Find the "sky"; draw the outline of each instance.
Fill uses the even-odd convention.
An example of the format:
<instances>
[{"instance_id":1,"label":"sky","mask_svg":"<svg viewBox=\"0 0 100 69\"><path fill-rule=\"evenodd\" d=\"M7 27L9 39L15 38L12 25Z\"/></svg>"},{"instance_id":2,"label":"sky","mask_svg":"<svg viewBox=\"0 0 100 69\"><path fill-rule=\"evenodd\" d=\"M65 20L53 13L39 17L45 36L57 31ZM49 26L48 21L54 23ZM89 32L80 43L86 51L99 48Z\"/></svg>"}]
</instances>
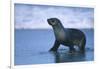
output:
<instances>
[{"instance_id":1,"label":"sky","mask_svg":"<svg viewBox=\"0 0 100 69\"><path fill-rule=\"evenodd\" d=\"M46 29L53 28L47 23L47 19L50 18L58 18L61 22L65 28L93 28L94 26L94 10L93 8L79 7L69 6L71 7L67 6L56 6L44 5L40 5L24 4L15 4L14 11L14 17L15 29L29 29L48 28Z\"/></svg>"}]
</instances>

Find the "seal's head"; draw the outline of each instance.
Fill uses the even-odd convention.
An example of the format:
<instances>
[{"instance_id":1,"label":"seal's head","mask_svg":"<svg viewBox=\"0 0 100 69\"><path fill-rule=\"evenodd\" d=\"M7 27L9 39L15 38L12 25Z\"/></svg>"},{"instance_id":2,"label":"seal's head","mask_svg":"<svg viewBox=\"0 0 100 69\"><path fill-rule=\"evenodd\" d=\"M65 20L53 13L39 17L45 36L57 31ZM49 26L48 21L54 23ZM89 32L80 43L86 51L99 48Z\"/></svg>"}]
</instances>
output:
<instances>
[{"instance_id":1,"label":"seal's head","mask_svg":"<svg viewBox=\"0 0 100 69\"><path fill-rule=\"evenodd\" d=\"M59 24L60 22L60 20L56 18L49 18L51 19L47 19L48 24L53 26Z\"/></svg>"}]
</instances>

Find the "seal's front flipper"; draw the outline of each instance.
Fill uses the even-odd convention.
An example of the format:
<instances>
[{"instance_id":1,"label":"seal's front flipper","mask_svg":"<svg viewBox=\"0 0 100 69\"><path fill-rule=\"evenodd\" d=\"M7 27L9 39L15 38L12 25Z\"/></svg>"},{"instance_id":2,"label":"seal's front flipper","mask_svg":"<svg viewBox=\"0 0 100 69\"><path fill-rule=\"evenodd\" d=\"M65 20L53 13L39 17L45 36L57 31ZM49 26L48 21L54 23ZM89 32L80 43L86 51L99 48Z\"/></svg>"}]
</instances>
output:
<instances>
[{"instance_id":1,"label":"seal's front flipper","mask_svg":"<svg viewBox=\"0 0 100 69\"><path fill-rule=\"evenodd\" d=\"M57 51L59 46L60 46L60 43L58 42L57 41L56 39L54 45L49 51Z\"/></svg>"},{"instance_id":2,"label":"seal's front flipper","mask_svg":"<svg viewBox=\"0 0 100 69\"><path fill-rule=\"evenodd\" d=\"M56 52L58 50L54 48L52 48L48 51L52 51Z\"/></svg>"}]
</instances>

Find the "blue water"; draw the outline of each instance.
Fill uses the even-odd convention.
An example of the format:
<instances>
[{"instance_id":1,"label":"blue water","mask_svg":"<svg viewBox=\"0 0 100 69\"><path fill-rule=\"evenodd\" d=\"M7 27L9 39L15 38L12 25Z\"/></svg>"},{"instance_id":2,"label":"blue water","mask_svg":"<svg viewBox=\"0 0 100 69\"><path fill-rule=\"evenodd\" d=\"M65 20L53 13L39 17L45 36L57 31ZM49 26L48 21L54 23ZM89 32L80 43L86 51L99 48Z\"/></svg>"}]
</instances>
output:
<instances>
[{"instance_id":1,"label":"blue water","mask_svg":"<svg viewBox=\"0 0 100 69\"><path fill-rule=\"evenodd\" d=\"M55 39L54 35L53 30L45 29L31 29L33 30L25 29L15 29L15 53L14 57L15 57L14 61L15 63L13 64L18 65L23 65L36 64L40 64L55 63L73 62L86 61L93 61L94 59L94 30L92 29L83 29L81 30L85 33L86 37L86 50L85 54L82 54L78 53L72 54L68 53L68 47L66 47L62 45L60 46L58 51L57 53L49 52L48 50L52 47L55 40Z\"/></svg>"}]
</instances>

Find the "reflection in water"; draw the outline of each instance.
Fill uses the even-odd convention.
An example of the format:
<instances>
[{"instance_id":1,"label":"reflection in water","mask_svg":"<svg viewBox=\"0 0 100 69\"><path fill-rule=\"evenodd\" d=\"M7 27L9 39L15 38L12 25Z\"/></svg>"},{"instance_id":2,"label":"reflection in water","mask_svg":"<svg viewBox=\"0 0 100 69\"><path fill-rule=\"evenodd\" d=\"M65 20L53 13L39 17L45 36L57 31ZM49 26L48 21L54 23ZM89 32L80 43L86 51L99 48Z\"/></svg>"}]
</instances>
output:
<instances>
[{"instance_id":1,"label":"reflection in water","mask_svg":"<svg viewBox=\"0 0 100 69\"><path fill-rule=\"evenodd\" d=\"M70 54L72 53L68 53L65 51L66 52L61 52L57 51L59 52L52 52L53 55L54 53L55 59L55 63L59 63L63 62L61 63L66 62L72 62L81 61L85 61L85 52L84 54L76 52L77 53Z\"/></svg>"},{"instance_id":2,"label":"reflection in water","mask_svg":"<svg viewBox=\"0 0 100 69\"><path fill-rule=\"evenodd\" d=\"M14 54L15 52L14 59L14 64L17 65L23 65L36 64L40 64L55 63L72 62L87 61L93 61L94 59L94 30L92 29L83 29L83 31L85 34L87 39L86 46L86 50L85 54L76 53L74 54L69 54L68 52L68 48L62 45L59 49L58 52L54 53L48 52L48 51L52 46L54 42L54 35L52 30L44 29L45 30L39 29L25 30L21 29L23 30L15 30L15 45L14 50L15 48L14 52L15 50Z\"/></svg>"}]
</instances>

